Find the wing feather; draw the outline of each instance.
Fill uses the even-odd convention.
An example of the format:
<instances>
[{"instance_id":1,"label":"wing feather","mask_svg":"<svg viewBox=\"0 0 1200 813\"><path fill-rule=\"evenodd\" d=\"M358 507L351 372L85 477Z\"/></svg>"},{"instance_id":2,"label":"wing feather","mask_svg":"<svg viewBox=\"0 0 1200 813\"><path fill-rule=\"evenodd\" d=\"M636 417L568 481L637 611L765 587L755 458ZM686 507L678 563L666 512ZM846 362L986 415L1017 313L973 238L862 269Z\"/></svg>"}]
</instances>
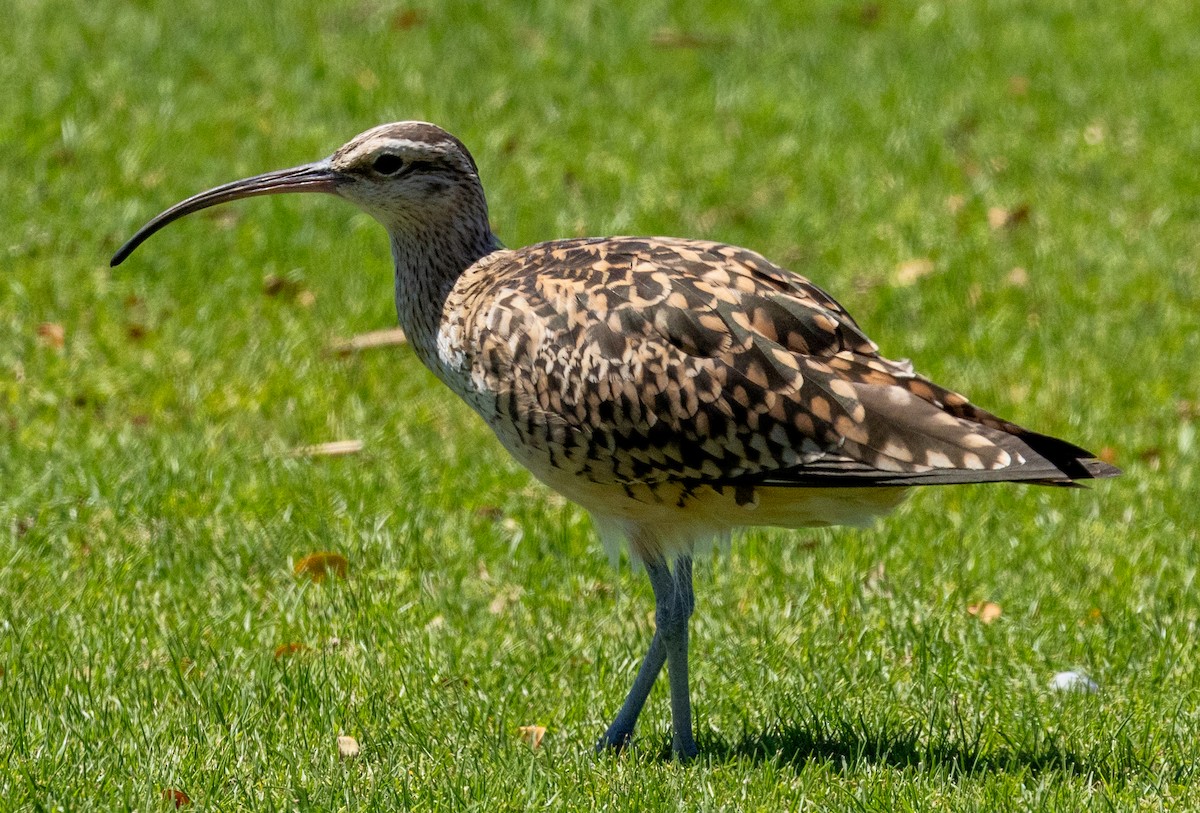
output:
<instances>
[{"instance_id":1,"label":"wing feather","mask_svg":"<svg viewBox=\"0 0 1200 813\"><path fill-rule=\"evenodd\" d=\"M753 252L717 243L653 238L557 241L507 253L467 281L450 307L460 315L468 349L463 365L477 391L473 402L509 447L540 455L593 481L630 484L672 481L789 486L882 486L1022 480L1062 484L1117 473L1078 446L1023 429L972 405L964 397L915 374L906 362L886 360L839 303L811 282L774 265Z\"/></svg>"}]
</instances>

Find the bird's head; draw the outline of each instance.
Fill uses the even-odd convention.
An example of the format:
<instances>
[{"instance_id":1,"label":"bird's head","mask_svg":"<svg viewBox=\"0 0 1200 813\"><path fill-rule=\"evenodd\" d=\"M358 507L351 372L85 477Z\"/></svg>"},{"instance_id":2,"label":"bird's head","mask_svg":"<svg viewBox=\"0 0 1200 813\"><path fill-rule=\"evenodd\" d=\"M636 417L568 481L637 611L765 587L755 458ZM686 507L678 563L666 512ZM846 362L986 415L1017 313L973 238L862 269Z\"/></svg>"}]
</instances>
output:
<instances>
[{"instance_id":1,"label":"bird's head","mask_svg":"<svg viewBox=\"0 0 1200 813\"><path fill-rule=\"evenodd\" d=\"M475 162L466 147L450 133L430 123L409 121L382 125L356 136L329 157L313 163L267 173L221 185L191 197L167 209L145 224L113 257L111 265L118 265L152 234L181 217L218 204L247 197L295 192L323 192L343 197L377 219L395 238L441 230L490 233L487 224L487 207Z\"/></svg>"}]
</instances>

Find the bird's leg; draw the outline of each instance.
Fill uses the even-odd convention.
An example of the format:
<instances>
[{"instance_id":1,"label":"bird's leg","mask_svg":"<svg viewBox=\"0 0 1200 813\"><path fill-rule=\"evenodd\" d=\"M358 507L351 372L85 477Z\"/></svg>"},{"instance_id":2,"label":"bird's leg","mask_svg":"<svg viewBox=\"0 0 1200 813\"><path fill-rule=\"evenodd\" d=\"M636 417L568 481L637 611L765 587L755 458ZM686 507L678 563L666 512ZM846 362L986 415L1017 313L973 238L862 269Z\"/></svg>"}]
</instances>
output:
<instances>
[{"instance_id":1,"label":"bird's leg","mask_svg":"<svg viewBox=\"0 0 1200 813\"><path fill-rule=\"evenodd\" d=\"M698 750L693 735L691 716L688 670L689 633L688 624L694 608L694 598L692 578L692 561L690 557L681 557L676 560L674 573L669 573L664 566L660 571L649 571L656 600L656 634L661 634L666 652L672 713L673 749L676 756L685 759L697 756Z\"/></svg>"},{"instance_id":2,"label":"bird's leg","mask_svg":"<svg viewBox=\"0 0 1200 813\"><path fill-rule=\"evenodd\" d=\"M644 659L633 684L619 712L595 748L599 751L609 748L619 751L624 748L632 738L634 727L650 691L666 660L666 650L661 634L656 630Z\"/></svg>"},{"instance_id":3,"label":"bird's leg","mask_svg":"<svg viewBox=\"0 0 1200 813\"><path fill-rule=\"evenodd\" d=\"M692 584L692 562L688 556L677 559L673 573L662 559L646 563L646 568L656 599L656 629L649 648L629 693L620 711L598 744L597 749L624 747L631 739L634 727L652 686L665 662L670 662L668 679L670 683L673 732L673 750L678 756L686 758L696 756L697 750L691 728L690 698L688 688L688 621L695 605Z\"/></svg>"}]
</instances>

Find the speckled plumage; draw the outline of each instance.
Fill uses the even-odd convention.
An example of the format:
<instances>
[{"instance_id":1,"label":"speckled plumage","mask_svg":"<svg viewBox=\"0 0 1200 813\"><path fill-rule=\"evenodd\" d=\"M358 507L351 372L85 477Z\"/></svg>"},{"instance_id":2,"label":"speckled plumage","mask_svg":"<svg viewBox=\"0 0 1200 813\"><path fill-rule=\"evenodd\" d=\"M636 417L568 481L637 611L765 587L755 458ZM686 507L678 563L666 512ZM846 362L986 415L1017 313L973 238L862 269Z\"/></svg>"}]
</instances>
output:
<instances>
[{"instance_id":1,"label":"speckled plumage","mask_svg":"<svg viewBox=\"0 0 1200 813\"><path fill-rule=\"evenodd\" d=\"M446 380L482 415L509 451L541 479L602 517L662 526L649 543L632 534L638 555L678 554L708 529L720 535L739 525L825 525L865 519L896 504L899 488L923 484L1020 480L1053 483L1104 473L1086 451L1004 422L913 372L909 364L885 359L843 308L819 287L747 250L717 243L677 239L621 237L557 241L490 254L464 272L446 300L437 345ZM846 505L840 506L816 489L838 489ZM847 490L884 487L889 493L847 495ZM813 511L820 502L829 515Z\"/></svg>"},{"instance_id":2,"label":"speckled plumage","mask_svg":"<svg viewBox=\"0 0 1200 813\"><path fill-rule=\"evenodd\" d=\"M819 287L746 249L698 240L625 237L559 240L515 250L503 249L491 230L477 166L462 142L430 123L404 122L374 128L353 139L326 160L217 187L174 206L148 223L113 258L116 265L153 232L182 215L235 198L290 191L320 191L343 196L377 218L388 230L394 259L398 318L420 359L482 416L506 448L538 478L591 511L608 545L623 537L646 567L656 596L657 631L629 696L600 745L623 747L661 666L669 660L675 751L682 756L694 755L687 684L687 620L693 605L690 556L695 545L744 525L808 526L864 522L893 508L913 485L1011 481L1060 485L1119 473L1077 446L1004 421L915 373L907 362L886 360L841 305Z\"/></svg>"}]
</instances>

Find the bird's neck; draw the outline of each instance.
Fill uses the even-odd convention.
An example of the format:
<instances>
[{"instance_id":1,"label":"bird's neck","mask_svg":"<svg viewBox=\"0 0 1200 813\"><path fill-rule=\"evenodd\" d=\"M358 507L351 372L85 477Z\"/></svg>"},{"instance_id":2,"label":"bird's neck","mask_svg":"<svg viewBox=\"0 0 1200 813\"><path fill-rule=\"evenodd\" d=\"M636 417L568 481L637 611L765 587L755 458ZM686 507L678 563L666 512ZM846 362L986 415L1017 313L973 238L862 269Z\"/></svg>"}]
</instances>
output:
<instances>
[{"instance_id":1,"label":"bird's neck","mask_svg":"<svg viewBox=\"0 0 1200 813\"><path fill-rule=\"evenodd\" d=\"M425 364L438 373L437 336L444 317L445 303L453 286L466 269L501 246L484 217L449 227L418 227L392 232L390 241L395 265L395 297L398 319L411 345Z\"/></svg>"}]
</instances>

